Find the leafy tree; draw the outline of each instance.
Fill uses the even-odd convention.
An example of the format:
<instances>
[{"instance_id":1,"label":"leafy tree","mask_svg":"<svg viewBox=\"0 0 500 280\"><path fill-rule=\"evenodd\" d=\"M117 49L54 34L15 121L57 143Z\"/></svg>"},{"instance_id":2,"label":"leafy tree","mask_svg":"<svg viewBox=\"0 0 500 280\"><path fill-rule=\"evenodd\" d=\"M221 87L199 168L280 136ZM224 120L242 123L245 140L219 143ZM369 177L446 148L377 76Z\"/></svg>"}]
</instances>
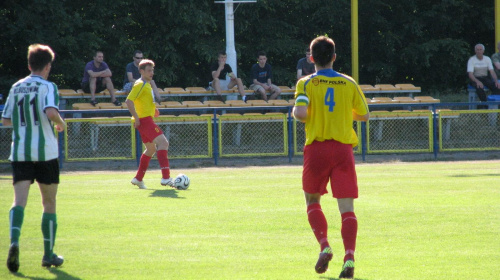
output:
<instances>
[{"instance_id":1,"label":"leafy tree","mask_svg":"<svg viewBox=\"0 0 500 280\"><path fill-rule=\"evenodd\" d=\"M209 64L215 60L217 51L225 48L225 5L203 0L172 1L168 0L90 0L86 1L50 0L5 0L0 3L0 44L4 54L0 62L0 92L6 94L12 83L28 74L26 55L28 45L34 43L48 44L56 51L56 57L50 78L62 88L79 89L85 63L91 60L96 50L102 50L112 71L115 87L121 89L127 63L131 62L133 51L140 48L148 58L156 62L155 80L160 87L177 86L206 86L210 79ZM473 46L479 42L485 44L487 56L495 52L493 0L448 0L440 1L418 0L359 0L359 31L360 83L369 84L410 82L428 89L463 88L466 83L465 68L467 60L473 53ZM294 86L296 61L304 55L304 50L312 39L319 35L327 35L336 41L337 59L333 69L347 74L351 74L351 9L349 0L328 1L320 0L260 0L251 4L235 4L235 37L238 60L238 74L248 85L251 65L255 63L257 51L263 50L268 53L268 61L273 67L275 84Z\"/></svg>"}]
</instances>

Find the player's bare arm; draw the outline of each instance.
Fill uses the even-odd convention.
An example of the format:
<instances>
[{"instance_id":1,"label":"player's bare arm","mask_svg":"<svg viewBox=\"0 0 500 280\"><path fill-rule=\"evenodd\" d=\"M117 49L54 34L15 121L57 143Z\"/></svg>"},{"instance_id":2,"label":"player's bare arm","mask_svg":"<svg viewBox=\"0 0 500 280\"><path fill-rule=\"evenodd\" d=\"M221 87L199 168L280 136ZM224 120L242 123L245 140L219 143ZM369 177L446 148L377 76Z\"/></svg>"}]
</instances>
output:
<instances>
[{"instance_id":1,"label":"player's bare arm","mask_svg":"<svg viewBox=\"0 0 500 280\"><path fill-rule=\"evenodd\" d=\"M138 115L135 109L135 106L132 100L127 99L125 102L127 105L129 111L134 118L135 119L134 126L136 128L138 128L140 125L140 120Z\"/></svg>"},{"instance_id":2,"label":"player's bare arm","mask_svg":"<svg viewBox=\"0 0 500 280\"><path fill-rule=\"evenodd\" d=\"M5 126L12 126L12 122L11 119L2 118L2 125Z\"/></svg>"},{"instance_id":3,"label":"player's bare arm","mask_svg":"<svg viewBox=\"0 0 500 280\"><path fill-rule=\"evenodd\" d=\"M360 115L358 114L353 111L353 120L358 121L363 121L365 122L369 120L369 113L368 113L364 115Z\"/></svg>"},{"instance_id":4,"label":"player's bare arm","mask_svg":"<svg viewBox=\"0 0 500 280\"><path fill-rule=\"evenodd\" d=\"M45 111L45 112L47 116L51 121L55 123L55 127L58 132L61 132L65 130L66 128L66 124L62 118L61 117L57 109L55 108L47 108Z\"/></svg>"},{"instance_id":5,"label":"player's bare arm","mask_svg":"<svg viewBox=\"0 0 500 280\"><path fill-rule=\"evenodd\" d=\"M154 80L151 80L150 82L153 92L155 96L156 102L157 104L161 105L161 97L159 93L158 86L157 88L156 84Z\"/></svg>"},{"instance_id":6,"label":"player's bare arm","mask_svg":"<svg viewBox=\"0 0 500 280\"><path fill-rule=\"evenodd\" d=\"M294 106L293 109L292 113L294 118L302 122L305 122L307 118L307 106Z\"/></svg>"}]
</instances>

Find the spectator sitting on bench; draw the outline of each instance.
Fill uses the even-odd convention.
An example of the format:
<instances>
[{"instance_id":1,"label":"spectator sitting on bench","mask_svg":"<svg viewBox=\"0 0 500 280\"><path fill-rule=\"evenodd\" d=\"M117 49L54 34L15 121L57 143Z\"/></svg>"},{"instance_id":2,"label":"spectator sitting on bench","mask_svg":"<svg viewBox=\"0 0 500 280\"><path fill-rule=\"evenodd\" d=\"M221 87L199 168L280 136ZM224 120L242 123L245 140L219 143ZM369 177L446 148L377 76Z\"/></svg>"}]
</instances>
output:
<instances>
[{"instance_id":1,"label":"spectator sitting on bench","mask_svg":"<svg viewBox=\"0 0 500 280\"><path fill-rule=\"evenodd\" d=\"M112 73L107 65L104 61L103 51L96 51L92 61L88 62L85 67L81 86L85 93L90 92L91 96L90 104L94 106L99 103L95 99L95 93L100 92L106 88L107 88L110 94L113 105L114 104L117 106L121 106L121 102L116 99L114 95L114 87L111 79Z\"/></svg>"},{"instance_id":2,"label":"spectator sitting on bench","mask_svg":"<svg viewBox=\"0 0 500 280\"><path fill-rule=\"evenodd\" d=\"M478 43L475 47L475 51L476 55L470 57L468 61L467 68L468 76L471 81L471 85L475 88L479 99L484 102L487 100L484 88L485 86L489 88L493 94L500 94L500 85L491 60L488 56L484 56L484 45Z\"/></svg>"},{"instance_id":3,"label":"spectator sitting on bench","mask_svg":"<svg viewBox=\"0 0 500 280\"><path fill-rule=\"evenodd\" d=\"M140 78L141 78L141 75L139 71L139 64L144 58L143 52L139 50L135 50L134 53L133 58L133 62L129 63L126 67L126 71L124 81L123 91L129 94L135 82ZM153 79L150 83L152 88L155 95L155 96L159 96L159 91Z\"/></svg>"},{"instance_id":4,"label":"spectator sitting on bench","mask_svg":"<svg viewBox=\"0 0 500 280\"><path fill-rule=\"evenodd\" d=\"M314 63L312 62L310 58L311 56L311 52L309 47L308 47L305 52L306 56L300 59L299 60L297 64L297 80L301 79L301 78L314 73L316 72Z\"/></svg>"},{"instance_id":5,"label":"spectator sitting on bench","mask_svg":"<svg viewBox=\"0 0 500 280\"><path fill-rule=\"evenodd\" d=\"M211 74L213 79L209 85L216 91L219 100L223 101L221 93L222 90L230 90L236 85L243 101L245 101L245 93L243 85L241 79L236 77L236 75L234 74L230 65L226 63L227 55L225 51L220 51L218 54L218 60L211 65ZM228 76L231 79L227 79Z\"/></svg>"},{"instance_id":6,"label":"spectator sitting on bench","mask_svg":"<svg viewBox=\"0 0 500 280\"><path fill-rule=\"evenodd\" d=\"M497 76L497 78L500 77L500 40L497 44L497 50L498 48L499 52L493 54L491 57L492 62L494 67L495 73Z\"/></svg>"},{"instance_id":7,"label":"spectator sitting on bench","mask_svg":"<svg viewBox=\"0 0 500 280\"><path fill-rule=\"evenodd\" d=\"M271 83L272 73L272 69L270 64L267 64L267 56L265 52L262 51L258 53L258 63L254 64L251 69L251 76L253 80L253 83L250 87L250 89L255 91L255 93L261 94L263 100L267 101L268 100L266 92L272 93L269 99L277 99L281 92L281 88Z\"/></svg>"}]
</instances>

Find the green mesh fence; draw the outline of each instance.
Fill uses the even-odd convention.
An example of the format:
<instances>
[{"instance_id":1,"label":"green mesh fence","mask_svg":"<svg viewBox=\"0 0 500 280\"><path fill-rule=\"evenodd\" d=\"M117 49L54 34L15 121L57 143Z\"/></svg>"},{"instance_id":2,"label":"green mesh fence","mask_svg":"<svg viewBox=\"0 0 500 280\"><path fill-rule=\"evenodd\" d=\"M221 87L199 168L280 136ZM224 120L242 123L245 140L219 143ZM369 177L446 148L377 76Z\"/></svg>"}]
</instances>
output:
<instances>
[{"instance_id":1,"label":"green mesh fence","mask_svg":"<svg viewBox=\"0 0 500 280\"><path fill-rule=\"evenodd\" d=\"M500 150L500 110L480 110L474 111L460 110L454 111L440 111L439 118L440 125L443 129L439 131L440 139L440 151L461 151Z\"/></svg>"},{"instance_id":2,"label":"green mesh fence","mask_svg":"<svg viewBox=\"0 0 500 280\"><path fill-rule=\"evenodd\" d=\"M286 118L286 114L277 113L268 115L257 114L253 115L222 115L219 120L219 152L221 157L228 156L259 156L288 155L288 132Z\"/></svg>"}]
</instances>

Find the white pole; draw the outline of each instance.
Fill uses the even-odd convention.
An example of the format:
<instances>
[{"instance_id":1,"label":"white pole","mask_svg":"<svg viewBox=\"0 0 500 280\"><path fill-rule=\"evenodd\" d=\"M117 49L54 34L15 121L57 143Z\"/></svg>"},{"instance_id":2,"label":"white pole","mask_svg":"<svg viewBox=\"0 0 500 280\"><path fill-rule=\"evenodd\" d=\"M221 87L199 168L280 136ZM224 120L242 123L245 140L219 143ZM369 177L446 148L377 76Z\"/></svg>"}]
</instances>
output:
<instances>
[{"instance_id":1,"label":"white pole","mask_svg":"<svg viewBox=\"0 0 500 280\"><path fill-rule=\"evenodd\" d=\"M225 21L226 25L226 47L227 59L226 63L230 65L235 75L237 76L237 61L235 48L234 29L234 18L233 3L226 0L225 7L225 11L226 17Z\"/></svg>"}]
</instances>

